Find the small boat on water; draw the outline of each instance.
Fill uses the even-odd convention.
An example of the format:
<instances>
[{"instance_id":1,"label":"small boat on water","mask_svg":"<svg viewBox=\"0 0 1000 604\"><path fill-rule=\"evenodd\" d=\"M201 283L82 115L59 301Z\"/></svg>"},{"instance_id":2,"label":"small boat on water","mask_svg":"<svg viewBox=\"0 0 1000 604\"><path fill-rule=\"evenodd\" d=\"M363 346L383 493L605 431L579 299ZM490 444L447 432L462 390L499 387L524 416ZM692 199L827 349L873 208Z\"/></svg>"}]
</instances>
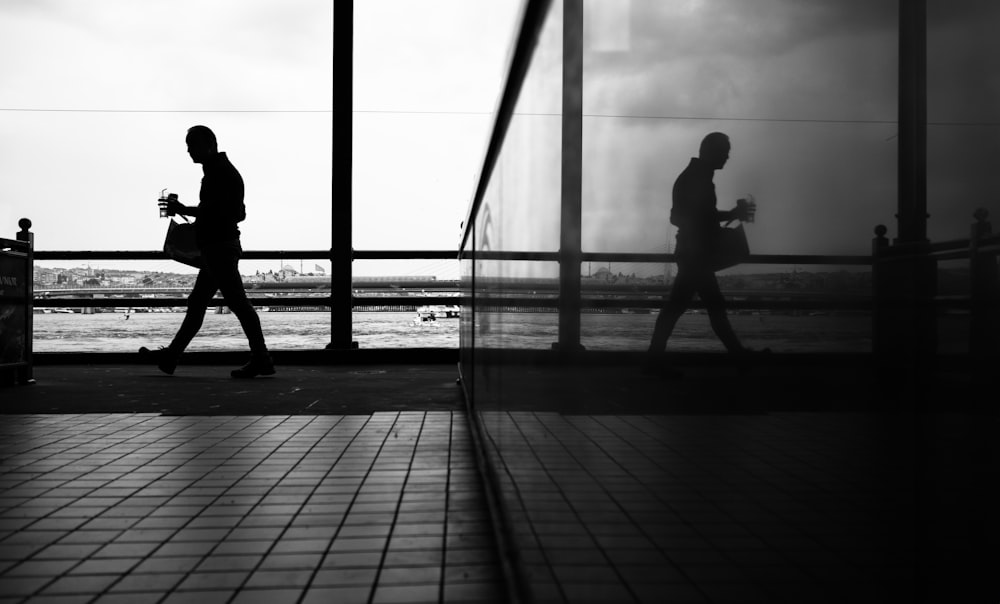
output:
<instances>
[{"instance_id":1,"label":"small boat on water","mask_svg":"<svg viewBox=\"0 0 1000 604\"><path fill-rule=\"evenodd\" d=\"M460 307L456 305L448 306L438 305L436 306L421 306L417 308L417 316L420 321L434 321L440 318L460 318Z\"/></svg>"}]
</instances>

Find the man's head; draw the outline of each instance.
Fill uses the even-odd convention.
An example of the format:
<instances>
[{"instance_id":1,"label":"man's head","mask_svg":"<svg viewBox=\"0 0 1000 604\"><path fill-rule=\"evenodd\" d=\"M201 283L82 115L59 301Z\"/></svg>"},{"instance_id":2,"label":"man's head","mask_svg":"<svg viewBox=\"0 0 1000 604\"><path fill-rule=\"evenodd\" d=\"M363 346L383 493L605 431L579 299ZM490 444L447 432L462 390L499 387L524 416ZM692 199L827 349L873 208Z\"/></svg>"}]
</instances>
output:
<instances>
[{"instance_id":1,"label":"man's head","mask_svg":"<svg viewBox=\"0 0 1000 604\"><path fill-rule=\"evenodd\" d=\"M728 160L731 147L728 136L720 132L714 132L709 134L702 140L699 151L699 158L706 162L712 169L722 169Z\"/></svg>"},{"instance_id":2,"label":"man's head","mask_svg":"<svg viewBox=\"0 0 1000 604\"><path fill-rule=\"evenodd\" d=\"M190 128L187 133L186 140L188 152L194 163L203 163L207 160L215 156L218 152L217 140L212 130L205 126L201 125L197 125Z\"/></svg>"}]
</instances>

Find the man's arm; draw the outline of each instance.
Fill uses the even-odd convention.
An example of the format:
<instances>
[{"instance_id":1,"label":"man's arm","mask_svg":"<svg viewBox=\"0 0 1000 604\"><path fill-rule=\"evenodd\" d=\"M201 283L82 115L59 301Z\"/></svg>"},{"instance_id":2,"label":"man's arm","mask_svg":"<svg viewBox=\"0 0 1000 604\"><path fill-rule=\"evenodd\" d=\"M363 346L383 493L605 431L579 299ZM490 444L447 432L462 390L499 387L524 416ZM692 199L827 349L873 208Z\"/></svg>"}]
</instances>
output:
<instances>
[{"instance_id":1,"label":"man's arm","mask_svg":"<svg viewBox=\"0 0 1000 604\"><path fill-rule=\"evenodd\" d=\"M739 218L738 213L739 213L737 208L733 208L732 210L716 210L716 220L719 222L729 222L735 220Z\"/></svg>"},{"instance_id":2,"label":"man's arm","mask_svg":"<svg viewBox=\"0 0 1000 604\"><path fill-rule=\"evenodd\" d=\"M726 211L721 211L717 210L716 214L718 222L729 222L733 220L748 221L750 216L750 207L746 202L746 200L741 199L737 201L737 206L730 210Z\"/></svg>"},{"instance_id":3,"label":"man's arm","mask_svg":"<svg viewBox=\"0 0 1000 604\"><path fill-rule=\"evenodd\" d=\"M177 215L198 217L199 211L198 213L199 208L195 206L187 206L172 198L168 203L168 213L171 215Z\"/></svg>"}]
</instances>

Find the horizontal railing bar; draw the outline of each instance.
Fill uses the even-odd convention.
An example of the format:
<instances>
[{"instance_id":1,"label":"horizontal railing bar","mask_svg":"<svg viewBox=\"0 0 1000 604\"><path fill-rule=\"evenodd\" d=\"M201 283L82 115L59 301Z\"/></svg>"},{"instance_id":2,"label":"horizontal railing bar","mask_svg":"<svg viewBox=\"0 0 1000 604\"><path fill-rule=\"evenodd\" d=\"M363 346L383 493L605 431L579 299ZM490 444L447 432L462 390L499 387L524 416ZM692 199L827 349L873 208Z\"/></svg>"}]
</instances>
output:
<instances>
[{"instance_id":1,"label":"horizontal railing bar","mask_svg":"<svg viewBox=\"0 0 1000 604\"><path fill-rule=\"evenodd\" d=\"M1000 253L1000 242L995 243L981 244L975 248L975 252L982 254L987 253Z\"/></svg>"},{"instance_id":2,"label":"horizontal railing bar","mask_svg":"<svg viewBox=\"0 0 1000 604\"><path fill-rule=\"evenodd\" d=\"M872 310L875 301L869 297L836 297L828 298L794 299L734 298L727 300L726 307L735 309L814 310ZM142 308L185 307L187 300L180 298L96 298L58 300L44 299L35 301L35 308L89 308L118 307ZM440 296L391 298L356 297L351 301L354 308L362 307L459 306L467 302L463 298ZM493 297L477 296L475 300L477 310L493 308L512 308L559 309L559 297L537 298ZM582 298L582 308L659 308L662 304L662 297L630 298L619 297L602 299ZM294 307L331 306L331 297L298 297L285 299L251 298L255 306ZM942 309L971 309L972 299L967 296L948 296L931 299L929 305ZM905 308L926 304L900 298L883 300L878 306L886 308ZM225 299L214 297L208 306L226 306ZM693 303L693 308L702 308L699 304Z\"/></svg>"},{"instance_id":3,"label":"horizontal railing bar","mask_svg":"<svg viewBox=\"0 0 1000 604\"><path fill-rule=\"evenodd\" d=\"M166 253L159 251L89 251L43 250L34 252L35 260L170 260ZM872 265L872 257L860 255L803 255L751 254L743 264L863 265ZM354 260L396 260L403 259L456 260L460 258L457 251L443 250L355 250ZM676 263L676 254L667 253L583 252L582 261L619 262ZM480 251L462 253L464 259L528 261L559 261L559 252L527 251ZM250 260L287 259L329 259L329 250L249 250L242 253L242 258Z\"/></svg>"},{"instance_id":4,"label":"horizontal railing bar","mask_svg":"<svg viewBox=\"0 0 1000 604\"><path fill-rule=\"evenodd\" d=\"M796 310L844 310L871 311L874 307L874 301L870 298L853 299L845 298L830 299L781 300L767 299L727 299L726 304L727 309ZM540 308L558 310L559 306L558 299L477 298L476 303L477 311L486 308ZM879 304L879 308L913 308L927 304L939 309L967 309L971 307L971 300L967 297L934 298L928 304L905 299L895 299L883 301ZM633 308L656 309L662 305L662 300L625 298L609 299L589 299L585 298L581 300L581 308ZM704 308L704 304L698 301L693 301L689 308Z\"/></svg>"},{"instance_id":5,"label":"horizontal railing bar","mask_svg":"<svg viewBox=\"0 0 1000 604\"><path fill-rule=\"evenodd\" d=\"M451 250L356 250L353 256L354 260L388 260L411 259L446 260L461 259L543 261L558 261L559 253L552 251L493 251L459 252ZM149 250L90 250L86 251L68 250L34 250L35 260L171 260L165 252ZM744 264L867 265L871 265L874 257L862 255L751 254ZM880 254L879 259L916 258L932 254L936 257L956 258L968 256L969 240L954 240L930 244L900 244L885 248ZM676 263L676 254L666 253L589 252L582 252L582 261ZM330 253L326 250L247 250L242 253L242 259L260 260L277 259L329 259ZM981 252L1000 251L1000 237L991 236L984 239L976 249ZM10 243L23 247L27 244L10 240ZM938 252L954 251L954 255L943 255Z\"/></svg>"},{"instance_id":6,"label":"horizontal railing bar","mask_svg":"<svg viewBox=\"0 0 1000 604\"><path fill-rule=\"evenodd\" d=\"M142 251L95 250L87 251L49 250L35 250L34 255L36 260L171 260L165 252L148 250ZM355 260L406 259L453 260L458 259L458 252L453 250L355 250L353 256ZM330 259L330 250L244 250L241 258L252 260L285 259L308 259L317 260Z\"/></svg>"},{"instance_id":7,"label":"horizontal railing bar","mask_svg":"<svg viewBox=\"0 0 1000 604\"><path fill-rule=\"evenodd\" d=\"M970 248L973 242L968 239L956 239L936 242L920 242L900 243L884 248L879 254L881 258L904 258L908 259L930 257L951 259L955 258L968 257ZM992 251L1000 249L1000 236L996 234L981 238L975 249L979 251Z\"/></svg>"},{"instance_id":8,"label":"horizontal railing bar","mask_svg":"<svg viewBox=\"0 0 1000 604\"><path fill-rule=\"evenodd\" d=\"M727 300L726 305L727 309L795 310L848 310L871 311L871 303L866 301L834 300L829 301L815 300L796 301L776 300L761 301L747 300ZM621 300L581 300L582 308L615 308L619 309L636 308L658 309L660 304L649 304L656 301L648 301L644 304L639 304L643 301ZM701 304L698 308L705 308Z\"/></svg>"},{"instance_id":9,"label":"horizontal railing bar","mask_svg":"<svg viewBox=\"0 0 1000 604\"><path fill-rule=\"evenodd\" d=\"M879 263L893 263L923 259L944 260L965 260L970 258L970 250L967 248L951 251L939 251L927 253L895 254L877 258ZM984 250L981 249L977 252L989 252L989 249Z\"/></svg>"},{"instance_id":10,"label":"horizontal railing bar","mask_svg":"<svg viewBox=\"0 0 1000 604\"><path fill-rule=\"evenodd\" d=\"M955 239L933 242L899 242L887 247L880 251L880 255L912 254L916 252L921 252L925 253L941 251L947 251L965 248L969 247L969 239Z\"/></svg>"},{"instance_id":11,"label":"horizontal railing bar","mask_svg":"<svg viewBox=\"0 0 1000 604\"><path fill-rule=\"evenodd\" d=\"M765 254L752 254L741 264L801 264L824 265L871 265L873 257L858 255L787 255ZM667 262L675 263L677 258L676 254L614 253L596 253L584 252L582 256L583 261L640 262L660 263Z\"/></svg>"},{"instance_id":12,"label":"horizontal railing bar","mask_svg":"<svg viewBox=\"0 0 1000 604\"><path fill-rule=\"evenodd\" d=\"M861 255L797 255L751 254L743 264L784 264L829 265L853 265L868 266L872 264L872 257ZM676 263L677 255L672 253L628 253L584 252L581 256L583 262ZM461 259L472 260L542 261L558 262L559 258L558 252L496 251L462 252Z\"/></svg>"},{"instance_id":13,"label":"horizontal railing bar","mask_svg":"<svg viewBox=\"0 0 1000 604\"><path fill-rule=\"evenodd\" d=\"M28 251L31 247L29 243L25 241L0 238L0 249L16 249L20 251Z\"/></svg>"},{"instance_id":14,"label":"horizontal railing bar","mask_svg":"<svg viewBox=\"0 0 1000 604\"><path fill-rule=\"evenodd\" d=\"M427 259L450 260L458 260L458 250L416 250L412 251L406 250L355 250L353 256L355 260L408 259Z\"/></svg>"},{"instance_id":15,"label":"horizontal railing bar","mask_svg":"<svg viewBox=\"0 0 1000 604\"><path fill-rule=\"evenodd\" d=\"M524 261L558 261L559 257L558 252L516 251L478 251L463 253L459 259L470 260L501 260Z\"/></svg>"},{"instance_id":16,"label":"horizontal railing bar","mask_svg":"<svg viewBox=\"0 0 1000 604\"><path fill-rule=\"evenodd\" d=\"M83 308L116 307L182 307L187 305L187 298L72 298L60 299L43 298L34 300L33 306L37 308ZM397 297L377 297L365 296L353 298L353 306L414 306L437 305L451 306L460 304L462 299L455 296L419 296ZM299 297L277 298L249 297L254 306L331 306L331 296L319 296L317 297ZM213 298L209 304L211 306L226 306L224 298Z\"/></svg>"},{"instance_id":17,"label":"horizontal railing bar","mask_svg":"<svg viewBox=\"0 0 1000 604\"><path fill-rule=\"evenodd\" d=\"M353 297L353 306L401 306L416 305L421 306L432 305L455 306L461 305L462 299L456 296L440 296L402 297L386 298L365 296L365 297Z\"/></svg>"}]
</instances>

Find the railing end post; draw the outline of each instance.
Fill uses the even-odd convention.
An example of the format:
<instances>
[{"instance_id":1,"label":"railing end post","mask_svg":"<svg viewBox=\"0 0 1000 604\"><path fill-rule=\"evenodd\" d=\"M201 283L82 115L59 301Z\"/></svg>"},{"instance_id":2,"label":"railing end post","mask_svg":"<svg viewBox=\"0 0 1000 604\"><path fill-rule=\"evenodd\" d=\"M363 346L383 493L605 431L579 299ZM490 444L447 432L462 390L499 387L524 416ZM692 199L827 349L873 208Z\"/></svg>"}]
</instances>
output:
<instances>
[{"instance_id":1,"label":"railing end post","mask_svg":"<svg viewBox=\"0 0 1000 604\"><path fill-rule=\"evenodd\" d=\"M27 218L21 218L18 223L21 230L16 234L16 239L20 241L24 241L33 245L33 235L30 231L32 224L31 220Z\"/></svg>"},{"instance_id":2,"label":"railing end post","mask_svg":"<svg viewBox=\"0 0 1000 604\"><path fill-rule=\"evenodd\" d=\"M975 221L971 226L969 245L970 294L971 298L969 344L974 365L973 372L976 380L985 380L989 372L989 360L993 358L1000 349L1000 269L997 262L998 256L997 252L985 252L980 248L981 242L992 234L991 224L988 220L989 212L984 208L978 208L973 215Z\"/></svg>"},{"instance_id":3,"label":"railing end post","mask_svg":"<svg viewBox=\"0 0 1000 604\"><path fill-rule=\"evenodd\" d=\"M872 241L872 249L873 263L883 251L889 247L889 239L886 237L888 230L886 226L882 224L878 224L874 229L875 236Z\"/></svg>"},{"instance_id":4,"label":"railing end post","mask_svg":"<svg viewBox=\"0 0 1000 604\"><path fill-rule=\"evenodd\" d=\"M992 232L991 224L988 219L989 217L989 211L984 208L978 208L973 215L975 220L971 227L971 232L970 241L974 247L978 240L989 236Z\"/></svg>"}]
</instances>

